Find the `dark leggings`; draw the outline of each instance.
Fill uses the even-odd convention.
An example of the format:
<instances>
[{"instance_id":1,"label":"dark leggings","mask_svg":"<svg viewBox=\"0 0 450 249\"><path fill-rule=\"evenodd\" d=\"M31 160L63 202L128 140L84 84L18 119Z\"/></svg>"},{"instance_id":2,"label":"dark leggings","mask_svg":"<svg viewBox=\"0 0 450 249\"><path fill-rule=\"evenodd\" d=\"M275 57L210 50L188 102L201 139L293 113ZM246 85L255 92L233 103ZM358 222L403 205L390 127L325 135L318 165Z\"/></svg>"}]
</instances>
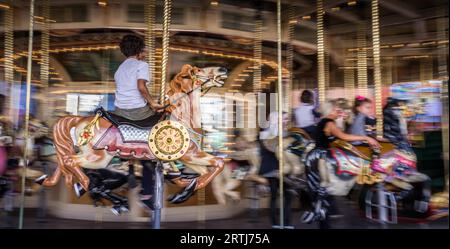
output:
<instances>
[{"instance_id":1,"label":"dark leggings","mask_svg":"<svg viewBox=\"0 0 450 249\"><path fill-rule=\"evenodd\" d=\"M144 195L153 195L154 193L154 177L155 163L151 161L141 161L142 167L143 165L142 180L141 182L142 186L142 192L140 192Z\"/></svg>"},{"instance_id":2,"label":"dark leggings","mask_svg":"<svg viewBox=\"0 0 450 249\"><path fill-rule=\"evenodd\" d=\"M312 139L315 139L316 127L315 125L310 125L312 126L302 127L300 128L302 129L309 134Z\"/></svg>"},{"instance_id":3,"label":"dark leggings","mask_svg":"<svg viewBox=\"0 0 450 249\"><path fill-rule=\"evenodd\" d=\"M279 221L277 202L279 185L279 181L278 178L267 178L269 182L269 185L271 190L270 211L270 216L272 224L273 225L279 225ZM291 194L287 191L286 190L286 186L284 186L284 225L292 225L290 221L291 221L291 204L292 198Z\"/></svg>"}]
</instances>

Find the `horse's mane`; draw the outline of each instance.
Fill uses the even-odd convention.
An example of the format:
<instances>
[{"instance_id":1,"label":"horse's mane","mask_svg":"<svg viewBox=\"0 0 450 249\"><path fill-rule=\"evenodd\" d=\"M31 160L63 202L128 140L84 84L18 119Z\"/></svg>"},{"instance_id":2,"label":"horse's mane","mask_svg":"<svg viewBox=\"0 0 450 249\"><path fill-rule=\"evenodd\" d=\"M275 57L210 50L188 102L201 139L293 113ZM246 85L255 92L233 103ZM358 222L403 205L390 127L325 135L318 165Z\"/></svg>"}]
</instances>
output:
<instances>
[{"instance_id":1,"label":"horse's mane","mask_svg":"<svg viewBox=\"0 0 450 249\"><path fill-rule=\"evenodd\" d=\"M183 88L183 77L187 76L191 74L191 70L193 70L193 66L187 64L183 66L180 72L176 74L170 82L169 84L169 88L166 94L169 96L171 96L177 93L185 92L185 93L189 91L189 89Z\"/></svg>"}]
</instances>

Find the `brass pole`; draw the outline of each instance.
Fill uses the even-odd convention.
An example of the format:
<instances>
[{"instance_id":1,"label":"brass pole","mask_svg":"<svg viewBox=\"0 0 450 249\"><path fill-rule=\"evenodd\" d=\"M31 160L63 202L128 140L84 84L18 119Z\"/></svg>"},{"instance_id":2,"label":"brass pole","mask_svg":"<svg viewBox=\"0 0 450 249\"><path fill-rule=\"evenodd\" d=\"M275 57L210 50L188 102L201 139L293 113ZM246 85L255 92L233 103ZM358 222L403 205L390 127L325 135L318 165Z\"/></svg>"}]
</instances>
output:
<instances>
[{"instance_id":1,"label":"brass pole","mask_svg":"<svg viewBox=\"0 0 450 249\"><path fill-rule=\"evenodd\" d=\"M325 84L326 79L325 76L325 59L324 36L324 15L323 0L318 0L317 3L317 49L318 71L318 91L319 103L321 104L325 102L326 98L325 93L326 95Z\"/></svg>"},{"instance_id":2,"label":"brass pole","mask_svg":"<svg viewBox=\"0 0 450 249\"><path fill-rule=\"evenodd\" d=\"M49 56L50 34L49 36L50 28L50 11L49 0L42 0L42 11L43 23L41 27L41 54L40 75L40 79L43 89L45 97L42 102L44 106L42 117L46 121L49 117L49 107L48 109L49 101L48 94L49 72Z\"/></svg>"},{"instance_id":3,"label":"brass pole","mask_svg":"<svg viewBox=\"0 0 450 249\"><path fill-rule=\"evenodd\" d=\"M282 45L281 22L281 0L277 0L277 45L278 81L277 87L278 89L278 143L279 165L279 175L280 203L280 226L282 230L284 227L284 177L284 172L283 141L283 110L282 73Z\"/></svg>"},{"instance_id":4,"label":"brass pole","mask_svg":"<svg viewBox=\"0 0 450 249\"><path fill-rule=\"evenodd\" d=\"M50 16L49 9L49 0L43 0L42 11L43 22L41 30L41 54L40 75L41 83L45 90L48 86L49 76L49 41L50 43L49 36L50 23L49 20Z\"/></svg>"},{"instance_id":5,"label":"brass pole","mask_svg":"<svg viewBox=\"0 0 450 249\"><path fill-rule=\"evenodd\" d=\"M358 84L358 88L361 92L363 96L367 96L368 92L368 80L367 69L368 71L367 58L366 29L366 25L363 21L358 25L357 38L357 70Z\"/></svg>"},{"instance_id":6,"label":"brass pole","mask_svg":"<svg viewBox=\"0 0 450 249\"><path fill-rule=\"evenodd\" d=\"M14 84L14 57L13 59L14 51L14 10L12 5L7 5L10 7L5 9L4 24L5 33L4 40L4 53L5 59L4 63L5 69L5 80L7 84Z\"/></svg>"},{"instance_id":7,"label":"brass pole","mask_svg":"<svg viewBox=\"0 0 450 249\"><path fill-rule=\"evenodd\" d=\"M257 93L257 92L261 91L261 76L262 78L261 68L262 62L261 64L262 58L262 28L263 24L261 14L259 10L256 16L255 24L254 37L253 57L254 55L253 72L253 92Z\"/></svg>"},{"instance_id":8,"label":"brass pole","mask_svg":"<svg viewBox=\"0 0 450 249\"><path fill-rule=\"evenodd\" d=\"M286 58L286 64L288 81L286 85L285 104L286 108L285 108L287 112L289 117L291 117L292 97L293 80L294 48L292 42L294 36L295 20L296 20L295 13L295 7L293 6L289 6L288 13L288 22L287 26L288 32L288 38Z\"/></svg>"},{"instance_id":9,"label":"brass pole","mask_svg":"<svg viewBox=\"0 0 450 249\"><path fill-rule=\"evenodd\" d=\"M154 33L155 25L155 16L156 0L147 0L145 3L145 18L146 26L145 39L147 51L147 62L149 66L150 82L150 93L155 96L158 91L156 87L155 76L155 56L154 58L155 50L155 31Z\"/></svg>"},{"instance_id":10,"label":"brass pole","mask_svg":"<svg viewBox=\"0 0 450 249\"><path fill-rule=\"evenodd\" d=\"M34 0L30 0L30 5L29 28L28 53L27 64L26 87L26 102L25 121L24 132L25 142L23 158L24 168L22 176L21 191L21 201L19 219L19 229L23 229L23 217L25 197L25 180L26 170L28 165L28 161L27 156L28 156L29 136L29 121L30 101L31 95L30 97L31 89L32 63L33 41L34 17Z\"/></svg>"},{"instance_id":11,"label":"brass pole","mask_svg":"<svg viewBox=\"0 0 450 249\"><path fill-rule=\"evenodd\" d=\"M160 99L160 103L164 103L165 95L165 87L167 82L168 64L169 41L169 35L170 35L169 31L171 15L171 0L165 0L164 3L164 13L163 26L162 49L162 54L161 77Z\"/></svg>"},{"instance_id":12,"label":"brass pole","mask_svg":"<svg viewBox=\"0 0 450 249\"><path fill-rule=\"evenodd\" d=\"M375 106L375 112L377 120L376 128L378 137L383 137L383 127L382 104L382 89L381 70L380 47L380 41L379 18L379 8L378 0L372 0L372 31L373 53L374 75L374 84Z\"/></svg>"}]
</instances>

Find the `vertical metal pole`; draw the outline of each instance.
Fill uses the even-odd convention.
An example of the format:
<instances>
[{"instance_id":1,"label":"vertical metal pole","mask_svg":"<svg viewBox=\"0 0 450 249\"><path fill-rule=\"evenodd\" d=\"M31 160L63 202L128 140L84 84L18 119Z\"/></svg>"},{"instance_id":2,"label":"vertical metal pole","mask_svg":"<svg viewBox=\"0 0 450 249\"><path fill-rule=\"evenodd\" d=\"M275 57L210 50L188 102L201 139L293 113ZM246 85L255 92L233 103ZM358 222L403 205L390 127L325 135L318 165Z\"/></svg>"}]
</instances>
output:
<instances>
[{"instance_id":1,"label":"vertical metal pole","mask_svg":"<svg viewBox=\"0 0 450 249\"><path fill-rule=\"evenodd\" d=\"M449 191L449 138L449 109L448 74L448 43L442 43L448 40L448 18L441 18L437 20L437 35L440 42L438 46L438 75L440 80L442 80L441 92L442 112L441 122L443 150L444 172L444 191ZM442 8L439 12L443 13L446 11Z\"/></svg>"},{"instance_id":2,"label":"vertical metal pole","mask_svg":"<svg viewBox=\"0 0 450 249\"><path fill-rule=\"evenodd\" d=\"M379 183L377 185L377 193L378 203L379 221L382 225L383 224L387 223L388 219L387 209L387 205L385 192L383 184Z\"/></svg>"},{"instance_id":3,"label":"vertical metal pole","mask_svg":"<svg viewBox=\"0 0 450 249\"><path fill-rule=\"evenodd\" d=\"M155 16L156 0L146 0L145 5L145 17L146 27L145 40L147 51L147 62L149 66L151 89L149 89L151 94L157 96L158 90L155 83L155 45L155 34L154 30L155 26Z\"/></svg>"},{"instance_id":4,"label":"vertical metal pole","mask_svg":"<svg viewBox=\"0 0 450 249\"><path fill-rule=\"evenodd\" d=\"M6 83L12 85L14 82L14 57L13 59L14 51L14 7L10 4L6 10L5 8L4 25L5 34L4 37L4 53L5 59L4 63L5 69L5 79Z\"/></svg>"},{"instance_id":5,"label":"vertical metal pole","mask_svg":"<svg viewBox=\"0 0 450 249\"><path fill-rule=\"evenodd\" d=\"M253 92L257 93L261 91L261 76L262 78L261 68L262 62L261 64L262 58L262 29L263 23L261 15L261 11L257 10L256 18L255 22L254 39L253 55L254 59L253 66Z\"/></svg>"},{"instance_id":6,"label":"vertical metal pole","mask_svg":"<svg viewBox=\"0 0 450 249\"><path fill-rule=\"evenodd\" d=\"M288 22L287 26L288 34L287 53L286 56L286 65L288 72L288 81L286 85L285 92L286 90L285 99L285 108L287 112L289 117L291 117L292 103L293 76L294 54L294 47L292 42L294 38L294 30L296 22L295 11L295 6L289 6L288 13Z\"/></svg>"},{"instance_id":7,"label":"vertical metal pole","mask_svg":"<svg viewBox=\"0 0 450 249\"><path fill-rule=\"evenodd\" d=\"M160 229L161 215L161 210L163 206L164 181L163 170L163 166L161 161L158 161L154 172L155 174L155 180L154 185L155 183L154 194L155 206L152 219L152 225L153 229Z\"/></svg>"},{"instance_id":8,"label":"vertical metal pole","mask_svg":"<svg viewBox=\"0 0 450 249\"><path fill-rule=\"evenodd\" d=\"M378 137L383 138L383 127L382 104L382 87L381 70L380 47L380 41L379 18L379 9L378 0L372 0L372 33L373 47L374 81L375 108L375 112L377 120L376 128Z\"/></svg>"},{"instance_id":9,"label":"vertical metal pole","mask_svg":"<svg viewBox=\"0 0 450 249\"><path fill-rule=\"evenodd\" d=\"M49 112L50 108L48 108L49 104L48 92L49 74L49 57L50 35L49 36L50 28L50 11L49 0L42 0L42 11L43 23L41 26L41 52L40 77L42 88L43 86L44 100L40 103L44 106L43 111L41 118L46 121L49 117Z\"/></svg>"},{"instance_id":10,"label":"vertical metal pole","mask_svg":"<svg viewBox=\"0 0 450 249\"><path fill-rule=\"evenodd\" d=\"M318 94L320 104L324 103L326 99L326 93L325 86L326 82L325 71L325 58L324 35L324 17L323 0L318 0L317 3L317 49L318 71Z\"/></svg>"},{"instance_id":11,"label":"vertical metal pole","mask_svg":"<svg viewBox=\"0 0 450 249\"><path fill-rule=\"evenodd\" d=\"M283 90L282 81L282 54L281 17L281 0L277 0L277 48L278 78L278 82L277 86L278 90L278 143L279 165L279 175L280 203L280 225L281 229L284 229L284 182L283 175L284 177L284 172L283 143L283 95L282 88Z\"/></svg>"},{"instance_id":12,"label":"vertical metal pole","mask_svg":"<svg viewBox=\"0 0 450 249\"><path fill-rule=\"evenodd\" d=\"M362 92L361 93L362 95L367 97L368 91L368 72L367 55L366 32L366 26L365 22L361 22L358 26L357 37L357 70L358 86L358 90Z\"/></svg>"},{"instance_id":13,"label":"vertical metal pole","mask_svg":"<svg viewBox=\"0 0 450 249\"><path fill-rule=\"evenodd\" d=\"M165 0L164 3L164 13L163 24L162 47L162 55L161 76L161 80L160 99L160 103L164 103L165 95L165 88L167 80L168 67L168 63L169 41L169 31L171 15L171 0Z\"/></svg>"},{"instance_id":14,"label":"vertical metal pole","mask_svg":"<svg viewBox=\"0 0 450 249\"><path fill-rule=\"evenodd\" d=\"M19 219L19 229L23 229L23 217L25 197L25 179L26 171L28 164L27 153L28 155L29 137L29 122L30 100L31 87L32 65L33 39L34 19L34 0L30 0L30 7L29 26L29 30L28 53L27 68L26 85L27 83L26 92L26 101L25 124L24 128L25 130L25 142L23 160L24 166L23 164L24 169L22 174L21 195L21 199Z\"/></svg>"}]
</instances>

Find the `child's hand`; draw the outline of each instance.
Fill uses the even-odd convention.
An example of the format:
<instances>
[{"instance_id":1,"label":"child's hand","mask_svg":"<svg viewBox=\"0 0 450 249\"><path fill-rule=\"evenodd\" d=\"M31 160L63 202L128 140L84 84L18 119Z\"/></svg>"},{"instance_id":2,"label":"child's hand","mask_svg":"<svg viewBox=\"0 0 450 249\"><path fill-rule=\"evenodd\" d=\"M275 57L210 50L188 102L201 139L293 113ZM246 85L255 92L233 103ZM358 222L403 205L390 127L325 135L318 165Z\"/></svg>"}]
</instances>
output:
<instances>
[{"instance_id":1,"label":"child's hand","mask_svg":"<svg viewBox=\"0 0 450 249\"><path fill-rule=\"evenodd\" d=\"M379 149L381 147L377 140L374 139L370 137L366 137L366 141L372 148Z\"/></svg>"},{"instance_id":2,"label":"child's hand","mask_svg":"<svg viewBox=\"0 0 450 249\"><path fill-rule=\"evenodd\" d=\"M166 111L170 113L176 109L177 107L177 106L172 104L172 105L167 106L165 109Z\"/></svg>"},{"instance_id":3,"label":"child's hand","mask_svg":"<svg viewBox=\"0 0 450 249\"><path fill-rule=\"evenodd\" d=\"M164 106L158 103L152 103L151 107L155 112L159 113L164 112Z\"/></svg>"}]
</instances>

